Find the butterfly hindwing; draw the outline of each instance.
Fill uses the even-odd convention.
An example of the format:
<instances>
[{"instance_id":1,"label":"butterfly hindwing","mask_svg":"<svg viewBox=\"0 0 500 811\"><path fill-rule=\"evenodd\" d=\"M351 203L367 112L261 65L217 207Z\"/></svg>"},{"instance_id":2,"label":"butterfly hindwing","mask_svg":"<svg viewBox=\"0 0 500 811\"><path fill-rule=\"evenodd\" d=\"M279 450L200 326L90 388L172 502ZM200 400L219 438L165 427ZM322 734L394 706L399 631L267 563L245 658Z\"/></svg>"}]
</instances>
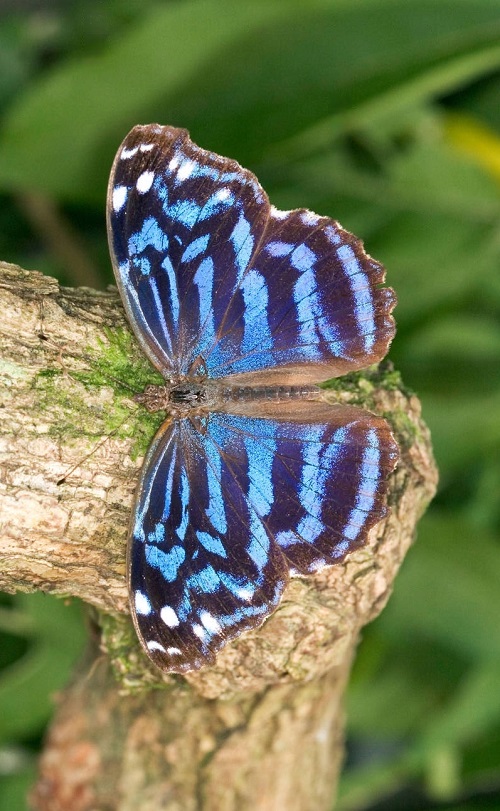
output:
<instances>
[{"instance_id":1,"label":"butterfly hindwing","mask_svg":"<svg viewBox=\"0 0 500 811\"><path fill-rule=\"evenodd\" d=\"M184 672L213 661L215 652L229 639L260 624L276 608L290 572L304 574L336 562L365 541L368 531L385 513L386 476L395 464L397 451L386 422L355 407L296 402L285 409L286 418L277 418L267 406L262 415L215 412L198 421L180 420L165 424L155 439L145 461L134 514L130 560L130 581L136 624L143 645L155 663L169 671Z\"/></svg>"},{"instance_id":2,"label":"butterfly hindwing","mask_svg":"<svg viewBox=\"0 0 500 811\"><path fill-rule=\"evenodd\" d=\"M292 573L305 575L341 561L348 553L364 544L370 529L386 515L387 476L394 469L398 456L398 449L386 420L355 407L298 401L289 406L288 420L282 420L287 408L279 407L280 419L274 420L277 442L273 468L273 484L276 497L267 521L269 531L284 553Z\"/></svg>"},{"instance_id":3,"label":"butterfly hindwing","mask_svg":"<svg viewBox=\"0 0 500 811\"><path fill-rule=\"evenodd\" d=\"M273 208L255 176L232 161L195 146L185 130L150 125L133 129L122 144L113 167L108 196L108 225L115 273L130 320L146 353L163 374L186 375L199 361L210 378L228 378L247 384L317 382L375 363L383 357L394 334L394 322L390 314L396 301L392 290L381 287L385 269L366 254L360 241L334 221L303 209L284 212Z\"/></svg>"},{"instance_id":4,"label":"butterfly hindwing","mask_svg":"<svg viewBox=\"0 0 500 811\"><path fill-rule=\"evenodd\" d=\"M397 446L386 421L357 407L299 400L284 404L254 403L251 412L242 405L240 413L215 413L210 415L205 442L212 441L231 469L232 478L237 481L274 542L282 549L292 573L304 575L340 561L346 554L364 543L370 529L386 515L387 476L394 469L398 456ZM242 448L240 454L233 454L236 447Z\"/></svg>"},{"instance_id":5,"label":"butterfly hindwing","mask_svg":"<svg viewBox=\"0 0 500 811\"><path fill-rule=\"evenodd\" d=\"M129 578L135 622L143 646L156 664L167 671L184 672L214 661L214 653L226 642L243 631L260 624L277 605L288 578L288 566L278 546L273 542L249 495L251 479L239 480L233 476L233 464L246 465L244 443L235 444L229 456L219 453L211 435L212 426L216 432L217 415L210 415L198 431L188 419L165 423L154 441L144 463L134 512L129 551Z\"/></svg>"}]
</instances>

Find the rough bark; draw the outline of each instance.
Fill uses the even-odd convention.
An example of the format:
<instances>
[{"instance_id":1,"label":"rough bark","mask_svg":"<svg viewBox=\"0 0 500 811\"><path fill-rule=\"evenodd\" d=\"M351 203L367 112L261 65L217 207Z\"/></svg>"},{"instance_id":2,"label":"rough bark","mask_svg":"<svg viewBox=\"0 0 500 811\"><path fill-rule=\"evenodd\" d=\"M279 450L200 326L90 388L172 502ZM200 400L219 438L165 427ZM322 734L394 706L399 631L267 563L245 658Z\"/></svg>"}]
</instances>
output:
<instances>
[{"instance_id":1,"label":"rough bark","mask_svg":"<svg viewBox=\"0 0 500 811\"><path fill-rule=\"evenodd\" d=\"M396 573L413 536L416 522L435 491L436 475L428 433L421 420L418 399L404 391L397 376L388 368L351 376L327 395L333 400L362 404L390 419L401 447L401 462L391 479L390 516L372 531L368 544L338 565L307 579L293 579L278 610L259 630L240 637L220 654L215 667L185 677L163 676L150 667L134 639L129 619L125 581L125 548L130 507L141 455L155 427L151 417L136 407L123 383L137 390L154 377L129 334L117 292L60 288L55 279L0 263L1 371L0 447L2 470L0 485L0 588L9 592L38 590L80 597L95 608L97 645L62 698L43 753L32 804L40 811L121 811L154 809L220 811L319 811L331 808L342 751L342 698L360 629L380 612L389 596Z\"/></svg>"}]
</instances>

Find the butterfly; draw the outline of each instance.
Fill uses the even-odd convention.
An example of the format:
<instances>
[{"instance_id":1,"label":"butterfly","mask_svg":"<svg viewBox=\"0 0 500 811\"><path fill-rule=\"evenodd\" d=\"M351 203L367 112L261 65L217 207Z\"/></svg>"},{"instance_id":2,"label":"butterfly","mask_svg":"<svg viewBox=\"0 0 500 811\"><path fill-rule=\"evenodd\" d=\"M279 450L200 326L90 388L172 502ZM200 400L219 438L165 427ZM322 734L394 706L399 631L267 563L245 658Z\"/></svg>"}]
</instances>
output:
<instances>
[{"instance_id":1,"label":"butterfly","mask_svg":"<svg viewBox=\"0 0 500 811\"><path fill-rule=\"evenodd\" d=\"M114 271L128 319L143 351L165 380L164 386L150 385L135 399L151 411L164 410L168 412L145 457L133 509L128 548L128 576L131 611L138 637L148 657L165 672L184 673L213 663L220 648L241 633L258 626L276 609L290 576L306 575L338 562L365 542L369 530L386 515L386 480L399 456L388 422L357 407L327 404L316 384L382 360L396 331L391 313L396 301L393 290L382 287L385 269L365 253L361 242L335 221L303 209L280 211L273 206L255 176L236 162L194 145L186 130L152 124L133 128L120 146L111 171L107 202L108 235Z\"/></svg>"}]
</instances>

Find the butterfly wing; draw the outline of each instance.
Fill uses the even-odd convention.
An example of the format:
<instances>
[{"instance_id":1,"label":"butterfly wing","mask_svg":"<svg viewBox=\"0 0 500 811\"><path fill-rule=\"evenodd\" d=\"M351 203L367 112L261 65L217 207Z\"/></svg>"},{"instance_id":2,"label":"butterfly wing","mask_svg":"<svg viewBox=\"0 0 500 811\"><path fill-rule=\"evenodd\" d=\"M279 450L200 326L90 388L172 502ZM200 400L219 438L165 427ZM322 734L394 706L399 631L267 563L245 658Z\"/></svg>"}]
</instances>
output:
<instances>
[{"instance_id":1,"label":"butterfly wing","mask_svg":"<svg viewBox=\"0 0 500 811\"><path fill-rule=\"evenodd\" d=\"M108 230L115 274L130 321L143 348L156 367L166 375L185 375L198 365L213 378L230 378L233 382L279 384L317 382L372 364L384 357L395 331L391 312L396 302L393 290L381 287L385 269L366 254L360 241L334 221L303 209L283 213L274 208L254 175L233 161L201 149L190 141L187 131L156 125L134 127L120 147L112 169L108 194Z\"/></svg>"},{"instance_id":2,"label":"butterfly wing","mask_svg":"<svg viewBox=\"0 0 500 811\"><path fill-rule=\"evenodd\" d=\"M272 465L272 479L275 498L266 520L269 533L283 551L292 574L305 575L341 561L347 554L365 543L370 529L386 516L387 477L393 470L399 458L399 450L387 421L359 408L318 402L293 401L287 406L281 403L262 407L254 418L254 429L257 445L266 447L267 458ZM274 435L272 442L265 436L271 431ZM240 417L228 417L232 425ZM271 429L265 427L269 420Z\"/></svg>"},{"instance_id":3,"label":"butterfly wing","mask_svg":"<svg viewBox=\"0 0 500 811\"><path fill-rule=\"evenodd\" d=\"M200 433L188 419L165 423L156 436L147 454L137 492L129 544L129 578L132 613L140 640L149 657L162 669L180 673L213 663L215 652L229 640L245 630L259 625L277 605L288 578L288 567L279 547L273 543L243 484L233 476L232 459L242 453L242 447L235 447L230 459L219 451L207 426ZM209 426L218 422L211 415L208 419Z\"/></svg>"},{"instance_id":4,"label":"butterfly wing","mask_svg":"<svg viewBox=\"0 0 500 811\"><path fill-rule=\"evenodd\" d=\"M280 409L284 418L277 418L266 406L255 416L217 412L191 421L187 419L165 423L154 440L144 464L132 524L129 559L131 601L137 632L147 653L161 669L182 673L213 662L216 652L230 639L260 624L277 606L290 571L305 574L342 559L345 554L365 541L368 530L385 514L386 477L395 464L397 451L386 421L355 408L311 402Z\"/></svg>"},{"instance_id":5,"label":"butterfly wing","mask_svg":"<svg viewBox=\"0 0 500 811\"><path fill-rule=\"evenodd\" d=\"M201 149L192 143L187 132L176 128L149 125L135 127L125 139L117 154L111 173L108 194L108 232L114 272L130 322L143 349L155 366L163 373L181 375L187 373L199 354L199 343L202 333L206 342L215 343L217 327L236 291L265 228L269 209L267 197L254 176L232 161Z\"/></svg>"}]
</instances>

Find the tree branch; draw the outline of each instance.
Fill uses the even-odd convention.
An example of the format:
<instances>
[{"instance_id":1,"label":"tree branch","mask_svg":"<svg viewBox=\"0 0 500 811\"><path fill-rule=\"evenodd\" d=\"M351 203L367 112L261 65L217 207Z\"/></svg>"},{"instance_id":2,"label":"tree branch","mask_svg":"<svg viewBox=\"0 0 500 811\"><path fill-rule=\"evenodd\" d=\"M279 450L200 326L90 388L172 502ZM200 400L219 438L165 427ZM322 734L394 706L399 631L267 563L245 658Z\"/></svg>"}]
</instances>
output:
<instances>
[{"instance_id":1,"label":"tree branch","mask_svg":"<svg viewBox=\"0 0 500 811\"><path fill-rule=\"evenodd\" d=\"M248 809L300 811L329 809L342 749L341 698L361 627L380 613L390 593L394 577L413 536L415 524L436 489L436 474L427 430L421 420L418 399L404 392L392 370L371 370L339 382L329 398L359 404L384 415L391 421L402 451L402 459L391 481L390 516L371 532L368 544L337 566L291 582L277 611L262 627L241 637L221 651L215 667L182 678L154 673L134 641L127 615L125 552L128 521L140 458L155 429L154 419L131 401L127 386L136 391L155 378L130 335L116 290L102 293L86 289L63 289L51 278L0 263L0 287L2 362L0 549L0 588L7 591L40 589L56 594L78 596L98 609L102 628L101 647L108 650L129 694L120 696L106 660L97 657L65 695L48 741L34 802L38 809L65 808L148 809ZM163 691L144 691L144 687L163 683ZM69 755L58 757L62 746Z\"/></svg>"}]
</instances>

